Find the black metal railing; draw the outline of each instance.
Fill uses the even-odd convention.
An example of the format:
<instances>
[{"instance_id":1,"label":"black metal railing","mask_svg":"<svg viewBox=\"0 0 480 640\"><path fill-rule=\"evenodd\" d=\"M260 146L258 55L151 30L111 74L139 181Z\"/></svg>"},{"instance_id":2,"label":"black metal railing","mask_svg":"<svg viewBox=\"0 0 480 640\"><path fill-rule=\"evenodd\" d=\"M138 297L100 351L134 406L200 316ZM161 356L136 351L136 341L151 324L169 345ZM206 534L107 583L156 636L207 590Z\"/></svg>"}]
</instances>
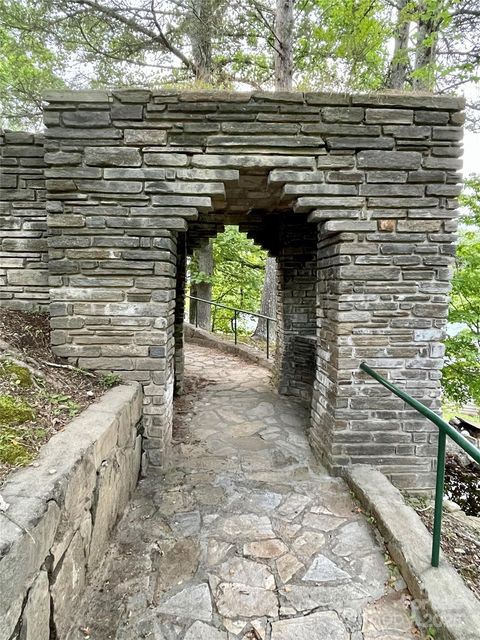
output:
<instances>
[{"instance_id":1,"label":"black metal railing","mask_svg":"<svg viewBox=\"0 0 480 640\"><path fill-rule=\"evenodd\" d=\"M431 563L434 568L439 566L443 499L444 495L446 440L447 435L459 446L476 462L480 465L480 449L476 447L454 428L433 411L389 381L362 361L359 368L369 375L437 426L439 430L438 439L436 480L432 552Z\"/></svg>"},{"instance_id":2,"label":"black metal railing","mask_svg":"<svg viewBox=\"0 0 480 640\"><path fill-rule=\"evenodd\" d=\"M225 305L217 302L196 297L196 296L187 295L186 298L193 301L207 304L219 308L225 309L233 312L232 320L234 339L235 344L238 344L238 317L243 314L257 318L266 320L266 353L267 359L270 358L270 345L271 341L270 334L270 323L275 323L276 319L265 315ZM194 320L195 327L198 327L198 307L196 303L195 307Z\"/></svg>"}]
</instances>

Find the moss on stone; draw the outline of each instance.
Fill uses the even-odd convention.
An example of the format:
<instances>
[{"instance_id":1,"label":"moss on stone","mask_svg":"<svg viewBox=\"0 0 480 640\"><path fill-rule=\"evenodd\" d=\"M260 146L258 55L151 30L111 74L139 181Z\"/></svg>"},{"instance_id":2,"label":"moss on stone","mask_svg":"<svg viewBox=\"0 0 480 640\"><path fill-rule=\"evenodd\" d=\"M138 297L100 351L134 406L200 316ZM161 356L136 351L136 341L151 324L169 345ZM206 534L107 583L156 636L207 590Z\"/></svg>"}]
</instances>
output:
<instances>
[{"instance_id":1,"label":"moss on stone","mask_svg":"<svg viewBox=\"0 0 480 640\"><path fill-rule=\"evenodd\" d=\"M0 363L0 378L11 380L20 386L26 388L31 387L33 383L31 373L27 368L8 360Z\"/></svg>"},{"instance_id":2,"label":"moss on stone","mask_svg":"<svg viewBox=\"0 0 480 640\"><path fill-rule=\"evenodd\" d=\"M29 420L32 420L35 416L35 411L29 404L21 400L16 399L6 393L5 395L0 395L0 425L10 425L21 424Z\"/></svg>"}]
</instances>

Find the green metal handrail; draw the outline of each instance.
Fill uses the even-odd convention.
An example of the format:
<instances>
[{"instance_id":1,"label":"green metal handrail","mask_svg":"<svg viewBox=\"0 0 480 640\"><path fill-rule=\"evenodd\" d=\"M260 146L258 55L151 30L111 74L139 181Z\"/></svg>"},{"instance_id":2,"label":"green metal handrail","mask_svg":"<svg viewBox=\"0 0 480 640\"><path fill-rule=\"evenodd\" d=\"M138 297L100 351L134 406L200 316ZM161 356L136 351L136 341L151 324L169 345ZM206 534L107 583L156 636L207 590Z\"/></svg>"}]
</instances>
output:
<instances>
[{"instance_id":1,"label":"green metal handrail","mask_svg":"<svg viewBox=\"0 0 480 640\"><path fill-rule=\"evenodd\" d=\"M439 428L435 499L432 552L431 563L433 567L439 567L443 499L444 493L445 471L446 436L448 436L458 445L476 462L480 465L480 449L471 444L466 438L428 407L397 387L362 361L359 368L369 375L429 420Z\"/></svg>"},{"instance_id":2,"label":"green metal handrail","mask_svg":"<svg viewBox=\"0 0 480 640\"><path fill-rule=\"evenodd\" d=\"M234 334L234 342L236 346L238 342L238 333L237 329L238 319L238 315L242 314L264 319L266 320L266 356L268 360L270 357L270 322L276 323L276 319L272 317L265 315L225 305L224 304L190 295L186 295L187 298L196 302L201 302L217 308L229 310L234 312L233 320ZM198 309L195 304L195 327L198 327Z\"/></svg>"}]
</instances>

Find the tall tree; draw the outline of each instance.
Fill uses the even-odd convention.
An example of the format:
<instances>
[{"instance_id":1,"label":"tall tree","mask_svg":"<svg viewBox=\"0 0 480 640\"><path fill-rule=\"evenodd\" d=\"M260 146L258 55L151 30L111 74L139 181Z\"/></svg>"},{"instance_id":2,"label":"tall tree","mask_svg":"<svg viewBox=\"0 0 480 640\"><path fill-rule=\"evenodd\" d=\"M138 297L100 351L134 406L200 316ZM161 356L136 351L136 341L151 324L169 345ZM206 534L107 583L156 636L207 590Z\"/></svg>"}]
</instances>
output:
<instances>
[{"instance_id":1,"label":"tall tree","mask_svg":"<svg viewBox=\"0 0 480 640\"><path fill-rule=\"evenodd\" d=\"M274 48L275 88L278 91L288 91L292 90L294 65L293 54L294 45L293 40L294 16L294 0L276 0L276 10L273 48ZM277 263L275 257L268 257L266 263L265 274L260 311L263 316L276 317L277 291ZM267 331L267 320L259 317L254 334L255 338L265 338Z\"/></svg>"},{"instance_id":2,"label":"tall tree","mask_svg":"<svg viewBox=\"0 0 480 640\"><path fill-rule=\"evenodd\" d=\"M412 75L414 89L433 91L435 88L435 74L437 62L437 49L439 34L442 23L446 18L442 13L443 3L429 0L429 2L419 2L418 11L415 50L414 69Z\"/></svg>"},{"instance_id":3,"label":"tall tree","mask_svg":"<svg viewBox=\"0 0 480 640\"><path fill-rule=\"evenodd\" d=\"M293 39L294 11L294 0L276 0L276 14L275 21L274 42L273 46L274 50L275 84L276 90L281 90L290 91L292 88L294 64L293 55L294 46Z\"/></svg>"},{"instance_id":4,"label":"tall tree","mask_svg":"<svg viewBox=\"0 0 480 640\"><path fill-rule=\"evenodd\" d=\"M202 84L207 85L212 82L212 52L214 0L192 0L187 26L191 45L196 80ZM191 295L210 302L212 298L212 281L215 267L212 241L210 240L194 251L194 258L198 266L198 274L197 281L191 283ZM206 302L192 301L191 312L195 312L195 320L200 329L211 330L211 305Z\"/></svg>"},{"instance_id":5,"label":"tall tree","mask_svg":"<svg viewBox=\"0 0 480 640\"><path fill-rule=\"evenodd\" d=\"M407 78L408 69L409 65L408 54L410 31L411 22L409 12L409 0L399 0L396 10L396 19L394 31L394 49L390 65L389 78L387 82L389 87L396 89L403 89Z\"/></svg>"},{"instance_id":6,"label":"tall tree","mask_svg":"<svg viewBox=\"0 0 480 640\"><path fill-rule=\"evenodd\" d=\"M190 295L197 298L207 301L211 301L212 297L212 289L214 270L215 265L214 261L212 240L207 240L204 246L195 250L190 266ZM211 330L211 305L207 303L191 300L189 317L191 323L195 323L201 328L207 330Z\"/></svg>"}]
</instances>

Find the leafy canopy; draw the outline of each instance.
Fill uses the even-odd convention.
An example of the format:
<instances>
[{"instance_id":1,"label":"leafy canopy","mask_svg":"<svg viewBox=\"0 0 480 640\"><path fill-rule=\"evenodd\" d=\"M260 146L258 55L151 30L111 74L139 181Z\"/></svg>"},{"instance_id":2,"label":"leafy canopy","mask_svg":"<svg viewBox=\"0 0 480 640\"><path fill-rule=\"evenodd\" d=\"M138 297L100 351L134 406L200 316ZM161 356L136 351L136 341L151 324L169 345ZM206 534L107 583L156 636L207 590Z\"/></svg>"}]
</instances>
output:
<instances>
[{"instance_id":1,"label":"leafy canopy","mask_svg":"<svg viewBox=\"0 0 480 640\"><path fill-rule=\"evenodd\" d=\"M254 312L258 312L260 305L267 253L258 246L235 226L227 226L224 232L218 235L213 242L213 251L215 267L213 277L207 276L199 271L195 259L191 259L189 277L191 282L202 282L209 281L213 283L212 300L229 306ZM213 330L228 333L232 331L233 311L212 307L212 320ZM247 316L240 316L238 322L238 329L247 334L252 329Z\"/></svg>"},{"instance_id":2,"label":"leafy canopy","mask_svg":"<svg viewBox=\"0 0 480 640\"><path fill-rule=\"evenodd\" d=\"M456 265L452 282L451 300L449 310L449 323L460 323L461 329L456 335L448 337L445 342L446 350L446 364L443 370L443 385L446 396L457 404L473 400L480 405L480 176L476 176L466 181L466 189L461 202L467 209L467 214L462 220L465 224L461 231L457 254Z\"/></svg>"}]
</instances>

